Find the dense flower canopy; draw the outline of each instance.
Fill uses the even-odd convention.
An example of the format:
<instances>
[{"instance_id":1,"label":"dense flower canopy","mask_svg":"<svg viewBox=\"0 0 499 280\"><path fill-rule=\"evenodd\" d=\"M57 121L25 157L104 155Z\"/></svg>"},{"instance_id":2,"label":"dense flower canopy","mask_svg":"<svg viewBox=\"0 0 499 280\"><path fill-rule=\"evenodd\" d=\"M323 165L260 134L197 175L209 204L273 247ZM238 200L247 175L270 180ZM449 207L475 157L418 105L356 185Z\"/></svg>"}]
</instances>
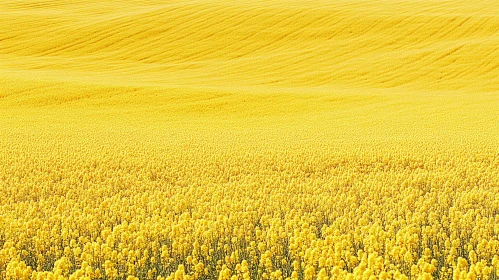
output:
<instances>
[{"instance_id":1,"label":"dense flower canopy","mask_svg":"<svg viewBox=\"0 0 499 280\"><path fill-rule=\"evenodd\" d=\"M138 145L122 149L89 144L86 150L70 152L64 144L57 148L26 151L18 147L3 150L1 160L0 273L4 279L316 279L492 279L499 270L499 195L499 158L494 150L478 146L447 149L437 144L430 151L416 146L388 150L381 145L363 149L344 143L340 148L275 145L271 148L264 146L235 146L217 150L216 145L197 144L185 149L176 149L178 144L146 149Z\"/></svg>"}]
</instances>

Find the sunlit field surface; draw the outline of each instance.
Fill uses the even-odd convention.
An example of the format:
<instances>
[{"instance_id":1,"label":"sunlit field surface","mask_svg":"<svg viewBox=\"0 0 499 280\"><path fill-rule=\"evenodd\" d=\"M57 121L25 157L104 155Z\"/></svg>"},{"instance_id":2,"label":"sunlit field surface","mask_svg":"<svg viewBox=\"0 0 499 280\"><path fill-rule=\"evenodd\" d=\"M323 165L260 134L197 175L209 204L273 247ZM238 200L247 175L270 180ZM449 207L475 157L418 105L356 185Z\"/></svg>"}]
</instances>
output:
<instances>
[{"instance_id":1,"label":"sunlit field surface","mask_svg":"<svg viewBox=\"0 0 499 280\"><path fill-rule=\"evenodd\" d=\"M499 279L499 1L367 0L264 0L241 1L223 0L159 1L61 0L0 0L0 279L170 279L181 280L208 279Z\"/></svg>"}]
</instances>

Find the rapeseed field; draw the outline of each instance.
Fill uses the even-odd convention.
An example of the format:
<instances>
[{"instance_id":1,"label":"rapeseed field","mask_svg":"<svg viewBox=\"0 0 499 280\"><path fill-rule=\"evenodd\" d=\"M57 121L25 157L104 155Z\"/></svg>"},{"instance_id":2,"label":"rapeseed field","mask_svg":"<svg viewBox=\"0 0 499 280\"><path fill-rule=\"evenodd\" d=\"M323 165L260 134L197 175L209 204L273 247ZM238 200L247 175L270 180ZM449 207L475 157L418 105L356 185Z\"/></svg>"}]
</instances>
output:
<instances>
[{"instance_id":1,"label":"rapeseed field","mask_svg":"<svg viewBox=\"0 0 499 280\"><path fill-rule=\"evenodd\" d=\"M171 1L147 0L114 1L108 0L0 0L0 279L132 279L177 280L214 279L227 280L350 279L499 279L499 2L490 0L400 1L212 0Z\"/></svg>"}]
</instances>

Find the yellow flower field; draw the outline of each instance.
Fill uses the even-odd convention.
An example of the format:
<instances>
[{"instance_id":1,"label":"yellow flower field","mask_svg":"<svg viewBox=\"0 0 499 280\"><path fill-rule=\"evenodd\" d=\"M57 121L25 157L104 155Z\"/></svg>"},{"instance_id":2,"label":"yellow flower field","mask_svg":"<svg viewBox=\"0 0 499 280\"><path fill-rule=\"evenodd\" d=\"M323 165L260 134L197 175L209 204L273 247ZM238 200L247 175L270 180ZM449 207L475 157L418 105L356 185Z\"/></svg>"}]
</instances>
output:
<instances>
[{"instance_id":1,"label":"yellow flower field","mask_svg":"<svg viewBox=\"0 0 499 280\"><path fill-rule=\"evenodd\" d=\"M115 1L107 0L0 0L0 279L155 279L160 280L229 279L499 279L499 1L429 0L346 1L268 0Z\"/></svg>"}]
</instances>

